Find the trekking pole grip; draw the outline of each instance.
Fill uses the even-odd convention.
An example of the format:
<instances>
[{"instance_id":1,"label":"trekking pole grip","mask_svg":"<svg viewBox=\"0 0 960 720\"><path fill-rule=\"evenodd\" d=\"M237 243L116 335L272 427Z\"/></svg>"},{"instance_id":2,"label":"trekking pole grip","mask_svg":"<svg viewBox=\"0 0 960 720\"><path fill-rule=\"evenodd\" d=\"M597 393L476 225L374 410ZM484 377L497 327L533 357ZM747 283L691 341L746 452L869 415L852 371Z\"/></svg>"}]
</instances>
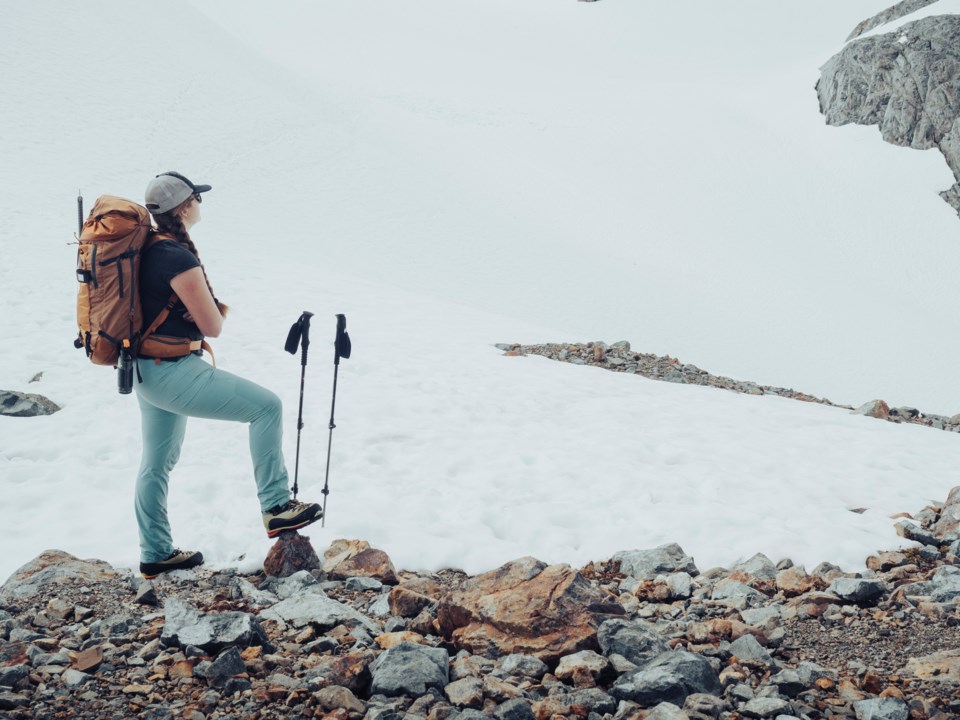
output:
<instances>
[{"instance_id":1,"label":"trekking pole grip","mask_svg":"<svg viewBox=\"0 0 960 720\"><path fill-rule=\"evenodd\" d=\"M302 348L301 363L304 368L307 364L308 358L308 349L310 342L309 337L310 323L310 319L314 314L308 311L304 311L301 316L300 321L301 329L301 344Z\"/></svg>"}]
</instances>

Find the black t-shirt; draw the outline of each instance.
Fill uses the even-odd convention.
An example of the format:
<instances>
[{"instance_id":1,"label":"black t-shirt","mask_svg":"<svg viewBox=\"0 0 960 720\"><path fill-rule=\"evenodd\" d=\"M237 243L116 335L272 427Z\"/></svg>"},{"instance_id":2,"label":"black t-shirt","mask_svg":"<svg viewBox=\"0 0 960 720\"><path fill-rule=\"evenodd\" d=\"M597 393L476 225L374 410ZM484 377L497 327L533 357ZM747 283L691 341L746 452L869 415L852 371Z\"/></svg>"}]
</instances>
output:
<instances>
[{"instance_id":1,"label":"black t-shirt","mask_svg":"<svg viewBox=\"0 0 960 720\"><path fill-rule=\"evenodd\" d=\"M151 245L141 256L140 273L140 292L142 312L145 328L151 324L167 303L173 292L169 281L180 274L201 264L190 250L173 240L161 240ZM203 336L196 324L184 319L183 315L187 310L184 304L179 299L166 319L155 332L155 334L177 337L186 337L192 340L202 340Z\"/></svg>"}]
</instances>

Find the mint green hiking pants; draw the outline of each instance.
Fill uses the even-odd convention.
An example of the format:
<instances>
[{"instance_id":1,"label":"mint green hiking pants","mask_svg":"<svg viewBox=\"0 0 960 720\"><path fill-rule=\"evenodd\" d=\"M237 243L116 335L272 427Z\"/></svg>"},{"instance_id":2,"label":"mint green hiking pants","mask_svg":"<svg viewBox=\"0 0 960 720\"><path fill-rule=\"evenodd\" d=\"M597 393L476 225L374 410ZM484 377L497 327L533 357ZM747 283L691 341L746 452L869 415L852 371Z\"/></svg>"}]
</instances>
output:
<instances>
[{"instance_id":1,"label":"mint green hiking pants","mask_svg":"<svg viewBox=\"0 0 960 720\"><path fill-rule=\"evenodd\" d=\"M135 489L135 510L140 533L141 562L158 562L168 557L174 549L167 514L167 494L169 475L179 458L188 417L229 420L249 424L249 443L260 507L264 511L289 500L288 477L282 453L282 407L280 399L267 389L223 370L216 369L195 354L173 361L139 360L139 369L143 382L133 381L141 410L143 453Z\"/></svg>"}]
</instances>

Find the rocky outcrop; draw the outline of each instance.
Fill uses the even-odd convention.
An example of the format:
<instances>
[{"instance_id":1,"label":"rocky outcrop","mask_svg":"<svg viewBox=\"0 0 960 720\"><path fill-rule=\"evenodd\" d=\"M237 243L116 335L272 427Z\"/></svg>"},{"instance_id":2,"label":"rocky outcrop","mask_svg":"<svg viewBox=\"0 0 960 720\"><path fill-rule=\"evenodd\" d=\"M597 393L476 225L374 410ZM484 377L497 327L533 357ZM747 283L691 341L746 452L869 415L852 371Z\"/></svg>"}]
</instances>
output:
<instances>
[{"instance_id":1,"label":"rocky outcrop","mask_svg":"<svg viewBox=\"0 0 960 720\"><path fill-rule=\"evenodd\" d=\"M816 88L822 113L830 125L860 124L878 126L884 140L893 144L922 150L936 148L942 153L956 180L960 181L960 94L956 90L960 77L960 15L939 15L907 23L894 32L854 40L823 65ZM940 195L960 214L960 182Z\"/></svg>"},{"instance_id":2,"label":"rocky outcrop","mask_svg":"<svg viewBox=\"0 0 960 720\"><path fill-rule=\"evenodd\" d=\"M897 20L918 10L933 4L939 0L905 0L872 17L863 21L857 25L847 38L848 41L856 38L876 28Z\"/></svg>"},{"instance_id":3,"label":"rocky outcrop","mask_svg":"<svg viewBox=\"0 0 960 720\"><path fill-rule=\"evenodd\" d=\"M528 345L500 343L495 346L509 357L522 357L528 355L538 355L559 361L579 365L587 365L673 383L703 385L745 394L760 395L774 395L800 401L816 403L849 410L854 413L897 423L911 423L953 432L960 432L960 414L948 416L922 412L914 407L891 407L882 400L874 400L855 409L851 406L837 403L789 388L770 386L714 375L694 365L669 356L659 356L633 351L628 340L610 344L599 342Z\"/></svg>"}]
</instances>

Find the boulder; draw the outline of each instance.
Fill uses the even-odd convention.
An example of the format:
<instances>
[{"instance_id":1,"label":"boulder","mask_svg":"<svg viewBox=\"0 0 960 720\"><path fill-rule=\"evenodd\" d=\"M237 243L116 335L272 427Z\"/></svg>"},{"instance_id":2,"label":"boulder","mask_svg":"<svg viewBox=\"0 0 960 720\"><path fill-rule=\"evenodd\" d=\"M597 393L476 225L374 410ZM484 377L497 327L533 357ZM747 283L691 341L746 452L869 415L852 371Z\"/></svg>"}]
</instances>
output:
<instances>
[{"instance_id":1,"label":"boulder","mask_svg":"<svg viewBox=\"0 0 960 720\"><path fill-rule=\"evenodd\" d=\"M960 15L947 14L924 18L904 24L893 32L853 40L821 66L821 76L816 86L822 113L830 125L858 124L879 126L883 141L920 150L937 147L943 155L955 178L960 178L960 95L950 91L960 73ZM940 195L960 213L960 181Z\"/></svg>"},{"instance_id":2,"label":"boulder","mask_svg":"<svg viewBox=\"0 0 960 720\"><path fill-rule=\"evenodd\" d=\"M661 574L667 574L677 572L685 572L692 576L699 574L692 558L686 555L678 544L673 543L659 546L653 549L644 550L622 551L615 554L612 559L620 563L620 571L627 575L643 580L647 579L652 580Z\"/></svg>"},{"instance_id":3,"label":"boulder","mask_svg":"<svg viewBox=\"0 0 960 720\"><path fill-rule=\"evenodd\" d=\"M546 662L554 662L564 655L597 647L597 627L610 616L623 614L624 610L614 599L593 587L576 571L565 565L548 566L530 556L507 564L493 571L468 580L461 590L449 594L440 601L437 618L441 634L460 648L476 654L492 657L517 653L533 655Z\"/></svg>"},{"instance_id":4,"label":"boulder","mask_svg":"<svg viewBox=\"0 0 960 720\"><path fill-rule=\"evenodd\" d=\"M304 592L286 599L260 612L259 617L263 619L289 623L297 627L312 625L322 630L328 629L340 624L347 624L353 626L361 626L374 635L379 635L381 631L380 627L361 613L346 605L323 595L311 592Z\"/></svg>"},{"instance_id":5,"label":"boulder","mask_svg":"<svg viewBox=\"0 0 960 720\"><path fill-rule=\"evenodd\" d=\"M210 665L204 670L204 676L211 687L218 688L224 688L233 677L242 673L246 672L246 666L237 647L230 647L220 653Z\"/></svg>"},{"instance_id":6,"label":"boulder","mask_svg":"<svg viewBox=\"0 0 960 720\"><path fill-rule=\"evenodd\" d=\"M945 505L941 510L939 518L930 528L931 532L938 536L942 537L948 534L953 534L960 533L960 486L954 486L949 493Z\"/></svg>"},{"instance_id":7,"label":"boulder","mask_svg":"<svg viewBox=\"0 0 960 720\"><path fill-rule=\"evenodd\" d=\"M392 589L389 594L388 599L391 614L399 617L412 618L417 616L420 612L434 603L434 599L430 597L408 589L400 585Z\"/></svg>"},{"instance_id":8,"label":"boulder","mask_svg":"<svg viewBox=\"0 0 960 720\"><path fill-rule=\"evenodd\" d=\"M272 649L266 634L253 615L241 612L211 613L204 613L178 598L169 598L164 606L165 620L161 636L161 642L166 645L183 647L192 646L200 648L211 654L230 647L245 647L257 645Z\"/></svg>"},{"instance_id":9,"label":"boulder","mask_svg":"<svg viewBox=\"0 0 960 720\"><path fill-rule=\"evenodd\" d=\"M667 644L652 625L642 620L611 619L604 622L598 630L598 641L605 656L609 656L615 654L638 666L650 661L668 650Z\"/></svg>"},{"instance_id":10,"label":"boulder","mask_svg":"<svg viewBox=\"0 0 960 720\"><path fill-rule=\"evenodd\" d=\"M299 571L307 571L320 568L320 561L308 538L299 534L294 530L280 533L277 540L271 548L264 562L264 572L269 576L281 578L289 576Z\"/></svg>"},{"instance_id":11,"label":"boulder","mask_svg":"<svg viewBox=\"0 0 960 720\"><path fill-rule=\"evenodd\" d=\"M539 681L549 670L548 666L538 658L530 655L518 654L511 654L501 659L500 664L502 670L511 675L521 676Z\"/></svg>"},{"instance_id":12,"label":"boulder","mask_svg":"<svg viewBox=\"0 0 960 720\"><path fill-rule=\"evenodd\" d=\"M767 666L769 669L775 667L775 663L769 652L761 646L757 640L753 635L748 634L742 636L730 644L729 651L731 655L736 657L742 661L752 661Z\"/></svg>"},{"instance_id":13,"label":"boulder","mask_svg":"<svg viewBox=\"0 0 960 720\"><path fill-rule=\"evenodd\" d=\"M775 580L777 573L777 569L773 562L766 556L760 552L745 561L734 566L734 571L743 573L753 578L761 580Z\"/></svg>"},{"instance_id":14,"label":"boulder","mask_svg":"<svg viewBox=\"0 0 960 720\"><path fill-rule=\"evenodd\" d=\"M380 654L371 667L372 675L371 693L392 696L404 695L417 696L425 694L431 687L442 691L449 683L449 656L444 648L433 648L411 643L402 643Z\"/></svg>"},{"instance_id":15,"label":"boulder","mask_svg":"<svg viewBox=\"0 0 960 720\"><path fill-rule=\"evenodd\" d=\"M385 552L370 547L367 541L338 539L333 542L324 554L323 569L330 578L342 580L352 577L370 577L375 578L385 584L394 585L398 582L395 567Z\"/></svg>"},{"instance_id":16,"label":"boulder","mask_svg":"<svg viewBox=\"0 0 960 720\"><path fill-rule=\"evenodd\" d=\"M0 390L0 415L15 417L33 417L51 415L61 409L58 405L42 395L25 393L13 391Z\"/></svg>"},{"instance_id":17,"label":"boulder","mask_svg":"<svg viewBox=\"0 0 960 720\"><path fill-rule=\"evenodd\" d=\"M874 579L846 578L836 578L829 587L827 591L836 595L847 602L868 604L876 602L881 599L887 590L887 586L882 580Z\"/></svg>"},{"instance_id":18,"label":"boulder","mask_svg":"<svg viewBox=\"0 0 960 720\"><path fill-rule=\"evenodd\" d=\"M853 706L857 720L908 720L909 714L909 708L903 700L893 697L877 698L854 702Z\"/></svg>"},{"instance_id":19,"label":"boulder","mask_svg":"<svg viewBox=\"0 0 960 720\"><path fill-rule=\"evenodd\" d=\"M15 571L0 589L0 604L15 603L29 599L39 594L56 595L55 586L74 581L93 584L120 577L121 573L101 560L81 560L65 552L58 550L48 550Z\"/></svg>"},{"instance_id":20,"label":"boulder","mask_svg":"<svg viewBox=\"0 0 960 720\"><path fill-rule=\"evenodd\" d=\"M890 407L885 401L878 399L866 403L851 412L856 414L881 419L888 419L890 414Z\"/></svg>"},{"instance_id":21,"label":"boulder","mask_svg":"<svg viewBox=\"0 0 960 720\"><path fill-rule=\"evenodd\" d=\"M638 670L621 676L610 689L610 695L619 700L633 701L645 706L652 706L662 702L669 702L679 707L683 706L687 697L695 693L720 694L721 687L718 675L707 659L699 655L683 651L669 651L661 654Z\"/></svg>"}]
</instances>

